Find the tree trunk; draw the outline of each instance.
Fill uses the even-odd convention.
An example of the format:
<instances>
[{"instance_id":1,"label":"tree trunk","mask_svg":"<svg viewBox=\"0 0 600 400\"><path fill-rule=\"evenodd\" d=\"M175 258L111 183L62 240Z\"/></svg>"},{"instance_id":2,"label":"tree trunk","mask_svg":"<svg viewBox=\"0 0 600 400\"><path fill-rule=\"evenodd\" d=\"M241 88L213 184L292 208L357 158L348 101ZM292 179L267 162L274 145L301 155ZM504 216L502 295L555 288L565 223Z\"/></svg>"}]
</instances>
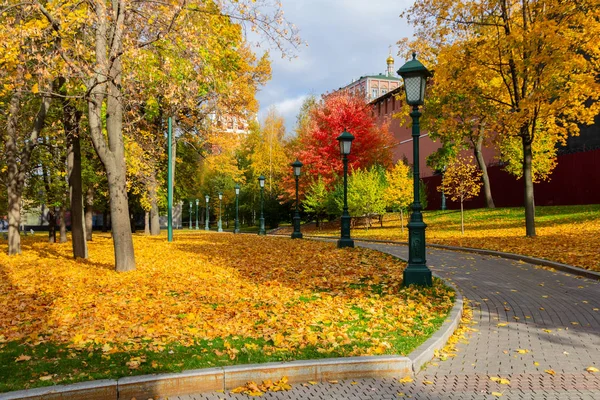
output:
<instances>
[{"instance_id":1,"label":"tree trunk","mask_svg":"<svg viewBox=\"0 0 600 400\"><path fill-rule=\"evenodd\" d=\"M19 169L19 150L17 145L18 137L21 92L17 91L12 96L9 105L9 114L7 120L7 139L5 144L7 172L8 218L8 255L15 255L21 253L21 241L19 227L21 220L21 199L23 186L20 181L21 175ZM21 77L23 74L20 68Z\"/></svg>"},{"instance_id":2,"label":"tree trunk","mask_svg":"<svg viewBox=\"0 0 600 400\"><path fill-rule=\"evenodd\" d=\"M159 210L157 198L157 183L154 174L150 179L150 186L149 195L151 203L150 218L151 218L150 225L150 235L155 236L160 235L160 227Z\"/></svg>"},{"instance_id":3,"label":"tree trunk","mask_svg":"<svg viewBox=\"0 0 600 400\"><path fill-rule=\"evenodd\" d=\"M463 200L461 197L461 234L464 235L464 215L463 204Z\"/></svg>"},{"instance_id":4,"label":"tree trunk","mask_svg":"<svg viewBox=\"0 0 600 400\"><path fill-rule=\"evenodd\" d=\"M532 173L532 145L530 140L523 136L522 142L523 144L523 169L524 191L525 220L526 224L526 237L536 237L535 220L534 191Z\"/></svg>"},{"instance_id":5,"label":"tree trunk","mask_svg":"<svg viewBox=\"0 0 600 400\"><path fill-rule=\"evenodd\" d=\"M59 208L59 217L60 225L59 223L60 231L60 243L64 243L67 242L67 236L66 217L65 219L66 214L66 210L64 205Z\"/></svg>"},{"instance_id":6,"label":"tree trunk","mask_svg":"<svg viewBox=\"0 0 600 400\"><path fill-rule=\"evenodd\" d=\"M35 118L32 129L23 142L24 146L20 149L16 142L20 142L19 131L19 122L20 104L22 92L18 89L12 96L9 104L6 129L5 153L7 173L8 217L9 221L8 238L8 255L21 254L21 243L19 229L21 218L21 202L22 190L24 185L26 172L28 172L31 153L36 145L39 134L44 127L46 114L51 102L51 97L43 97ZM23 78L24 74L23 67L18 67L17 72L18 78Z\"/></svg>"},{"instance_id":7,"label":"tree trunk","mask_svg":"<svg viewBox=\"0 0 600 400\"><path fill-rule=\"evenodd\" d=\"M108 232L110 214L109 214L107 209L106 208L103 212L103 221L102 232Z\"/></svg>"},{"instance_id":8,"label":"tree trunk","mask_svg":"<svg viewBox=\"0 0 600 400\"><path fill-rule=\"evenodd\" d=\"M19 188L16 183L16 177L11 178L10 169L9 170L8 201L8 254L11 255L21 254L21 241L19 227L21 220L21 193Z\"/></svg>"},{"instance_id":9,"label":"tree trunk","mask_svg":"<svg viewBox=\"0 0 600 400\"><path fill-rule=\"evenodd\" d=\"M403 213L403 208L400 208L401 227L401 232L402 234L404 230Z\"/></svg>"},{"instance_id":10,"label":"tree trunk","mask_svg":"<svg viewBox=\"0 0 600 400\"><path fill-rule=\"evenodd\" d=\"M126 9L124 0L113 0L111 10L106 10L106 2L95 2L96 19L94 24L95 34L95 73L88 85L90 92L88 99L88 109L90 133L94 147L106 170L109 190L112 231L115 259L115 269L120 272L135 270L135 260L126 185L126 163L122 130L123 116L123 99L121 91L122 69L122 43L124 34ZM103 104L106 104L106 138L103 127Z\"/></svg>"},{"instance_id":11,"label":"tree trunk","mask_svg":"<svg viewBox=\"0 0 600 400\"><path fill-rule=\"evenodd\" d=\"M88 258L88 252L86 240L87 228L87 209L85 216L83 206L83 191L81 171L81 157L80 136L79 124L81 115L66 97L63 101L63 125L66 133L67 153L67 172L69 188L71 219L71 234L73 254L73 258ZM91 232L88 233L91 241ZM91 231L91 221L90 219L90 231Z\"/></svg>"},{"instance_id":12,"label":"tree trunk","mask_svg":"<svg viewBox=\"0 0 600 400\"><path fill-rule=\"evenodd\" d=\"M492 195L490 182L486 164L484 158L482 154L482 148L484 135L482 129L484 128L481 128L476 141L474 144L474 153L479 167L482 172L483 187L484 191L485 199L487 208L495 208L495 206Z\"/></svg>"},{"instance_id":13,"label":"tree trunk","mask_svg":"<svg viewBox=\"0 0 600 400\"><path fill-rule=\"evenodd\" d=\"M86 241L92 241L93 227L94 198L94 189L91 185L86 191L85 202L85 231ZM106 218L106 212L105 210L103 221L103 228L107 227ZM102 230L106 233L106 228Z\"/></svg>"},{"instance_id":14,"label":"tree trunk","mask_svg":"<svg viewBox=\"0 0 600 400\"><path fill-rule=\"evenodd\" d=\"M49 207L48 210L46 218L48 223L49 228L48 235L48 239L49 243L55 243L56 241L56 216L55 207Z\"/></svg>"},{"instance_id":15,"label":"tree trunk","mask_svg":"<svg viewBox=\"0 0 600 400\"><path fill-rule=\"evenodd\" d=\"M144 220L144 225L145 229L144 230L145 235L150 235L150 213L149 211L145 211Z\"/></svg>"}]
</instances>

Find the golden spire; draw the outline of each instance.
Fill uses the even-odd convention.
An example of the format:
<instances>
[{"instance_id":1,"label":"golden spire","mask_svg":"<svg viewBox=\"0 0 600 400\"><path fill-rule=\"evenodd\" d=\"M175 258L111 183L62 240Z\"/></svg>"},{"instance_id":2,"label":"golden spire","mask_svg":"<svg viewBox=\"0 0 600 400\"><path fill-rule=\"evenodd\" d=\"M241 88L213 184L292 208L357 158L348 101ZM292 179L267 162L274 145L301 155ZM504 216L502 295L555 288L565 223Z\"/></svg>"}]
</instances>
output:
<instances>
[{"instance_id":1,"label":"golden spire","mask_svg":"<svg viewBox=\"0 0 600 400\"><path fill-rule=\"evenodd\" d=\"M392 57L391 50L392 46L390 44L389 49L389 55L386 61L388 65L390 64L394 64L394 58Z\"/></svg>"}]
</instances>

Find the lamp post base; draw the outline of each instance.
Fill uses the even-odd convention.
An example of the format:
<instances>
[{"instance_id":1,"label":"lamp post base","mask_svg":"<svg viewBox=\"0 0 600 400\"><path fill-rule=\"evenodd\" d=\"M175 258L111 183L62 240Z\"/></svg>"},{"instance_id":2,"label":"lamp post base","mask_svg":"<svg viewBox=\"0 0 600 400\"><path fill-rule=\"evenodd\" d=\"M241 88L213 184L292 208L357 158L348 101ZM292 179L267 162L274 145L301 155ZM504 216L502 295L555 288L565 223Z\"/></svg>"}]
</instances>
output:
<instances>
[{"instance_id":1,"label":"lamp post base","mask_svg":"<svg viewBox=\"0 0 600 400\"><path fill-rule=\"evenodd\" d=\"M403 274L404 282L404 286L407 287L411 285L425 286L428 287L432 286L432 273L427 266L421 265L409 265L405 270Z\"/></svg>"},{"instance_id":2,"label":"lamp post base","mask_svg":"<svg viewBox=\"0 0 600 400\"><path fill-rule=\"evenodd\" d=\"M220 232L223 232L222 226L222 222L220 220L218 224L218 230L216 231Z\"/></svg>"},{"instance_id":3,"label":"lamp post base","mask_svg":"<svg viewBox=\"0 0 600 400\"><path fill-rule=\"evenodd\" d=\"M264 218L260 218L259 221L259 230L258 234L261 235L266 235L265 224Z\"/></svg>"},{"instance_id":4,"label":"lamp post base","mask_svg":"<svg viewBox=\"0 0 600 400\"><path fill-rule=\"evenodd\" d=\"M303 237L302 233L300 232L294 232L291 234L291 238L294 239L302 239Z\"/></svg>"},{"instance_id":5,"label":"lamp post base","mask_svg":"<svg viewBox=\"0 0 600 400\"><path fill-rule=\"evenodd\" d=\"M337 247L340 248L350 247L353 248L354 246L354 241L353 239L345 238L339 238L337 242Z\"/></svg>"}]
</instances>

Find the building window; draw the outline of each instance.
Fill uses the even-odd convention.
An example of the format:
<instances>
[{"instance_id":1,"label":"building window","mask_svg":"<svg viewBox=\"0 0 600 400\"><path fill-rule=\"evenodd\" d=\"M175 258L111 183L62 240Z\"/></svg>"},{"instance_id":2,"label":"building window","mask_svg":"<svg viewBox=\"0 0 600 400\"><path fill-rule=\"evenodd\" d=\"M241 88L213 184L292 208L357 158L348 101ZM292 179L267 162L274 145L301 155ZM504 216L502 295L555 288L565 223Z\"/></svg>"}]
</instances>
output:
<instances>
[{"instance_id":1,"label":"building window","mask_svg":"<svg viewBox=\"0 0 600 400\"><path fill-rule=\"evenodd\" d=\"M385 89L381 89L381 94L382 96L387 93L387 90Z\"/></svg>"},{"instance_id":2,"label":"building window","mask_svg":"<svg viewBox=\"0 0 600 400\"><path fill-rule=\"evenodd\" d=\"M378 97L378 89L374 88L373 90L372 88L372 98L374 99Z\"/></svg>"}]
</instances>

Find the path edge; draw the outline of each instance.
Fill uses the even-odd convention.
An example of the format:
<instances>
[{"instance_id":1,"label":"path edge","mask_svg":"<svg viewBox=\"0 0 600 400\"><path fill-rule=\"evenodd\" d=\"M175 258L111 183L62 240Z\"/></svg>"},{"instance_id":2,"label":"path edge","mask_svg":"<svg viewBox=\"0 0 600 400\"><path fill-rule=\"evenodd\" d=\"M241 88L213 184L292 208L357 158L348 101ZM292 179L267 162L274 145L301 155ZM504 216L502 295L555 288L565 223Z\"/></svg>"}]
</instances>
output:
<instances>
[{"instance_id":1,"label":"path edge","mask_svg":"<svg viewBox=\"0 0 600 400\"><path fill-rule=\"evenodd\" d=\"M1 393L0 400L14 400L18 399L37 400L74 400L78 399L95 400L143 399L161 397L167 397L206 392L225 392L250 381L277 380L286 375L291 384L312 381L324 382L335 379L386 378L399 378L412 375L417 375L425 364L433 359L435 351L443 348L459 325L463 309L463 297L454 284L434 274L439 279L455 291L454 305L439 329L421 345L407 356L392 355L347 357L240 365L184 371L180 373L170 373L133 376L112 380L103 380L84 382L67 385L59 385Z\"/></svg>"}]
</instances>

